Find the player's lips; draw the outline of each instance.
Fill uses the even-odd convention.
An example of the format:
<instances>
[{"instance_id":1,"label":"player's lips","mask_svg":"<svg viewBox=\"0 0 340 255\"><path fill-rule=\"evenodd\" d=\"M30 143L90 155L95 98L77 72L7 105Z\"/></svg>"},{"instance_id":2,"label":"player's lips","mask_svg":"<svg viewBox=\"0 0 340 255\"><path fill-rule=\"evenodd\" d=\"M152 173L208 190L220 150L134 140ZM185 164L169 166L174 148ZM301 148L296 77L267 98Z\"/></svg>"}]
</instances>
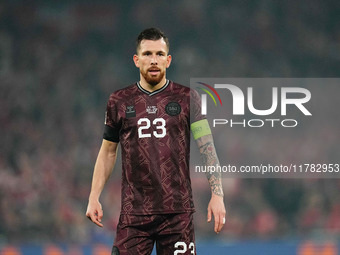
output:
<instances>
[{"instance_id":1,"label":"player's lips","mask_svg":"<svg viewBox=\"0 0 340 255\"><path fill-rule=\"evenodd\" d=\"M153 69L149 69L148 72L152 75L157 75L160 71L160 69L159 69L151 68Z\"/></svg>"}]
</instances>

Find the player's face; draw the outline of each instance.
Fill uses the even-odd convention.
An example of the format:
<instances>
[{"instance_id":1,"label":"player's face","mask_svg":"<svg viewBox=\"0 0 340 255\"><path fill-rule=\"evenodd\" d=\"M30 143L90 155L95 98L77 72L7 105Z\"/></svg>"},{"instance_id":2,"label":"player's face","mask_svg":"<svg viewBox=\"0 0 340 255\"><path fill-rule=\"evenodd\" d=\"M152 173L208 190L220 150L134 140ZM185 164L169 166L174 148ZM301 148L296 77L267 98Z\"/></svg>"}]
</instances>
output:
<instances>
[{"instance_id":1,"label":"player's face","mask_svg":"<svg viewBox=\"0 0 340 255\"><path fill-rule=\"evenodd\" d=\"M162 83L162 86L165 82L165 76L166 70L170 65L171 61L171 57L168 53L168 49L166 44L163 38L155 41L151 40L142 40L139 48L137 54L133 57L136 67L140 68L141 80L144 79L149 85L154 86L158 85L158 84Z\"/></svg>"}]
</instances>

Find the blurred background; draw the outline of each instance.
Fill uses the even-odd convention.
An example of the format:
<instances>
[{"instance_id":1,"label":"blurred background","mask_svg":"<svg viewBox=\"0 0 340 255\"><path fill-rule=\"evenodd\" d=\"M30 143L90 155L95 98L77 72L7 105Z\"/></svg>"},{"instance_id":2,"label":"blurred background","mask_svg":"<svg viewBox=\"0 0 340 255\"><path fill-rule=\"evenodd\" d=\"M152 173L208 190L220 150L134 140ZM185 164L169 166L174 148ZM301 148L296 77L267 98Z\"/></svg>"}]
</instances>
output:
<instances>
[{"instance_id":1,"label":"blurred background","mask_svg":"<svg viewBox=\"0 0 340 255\"><path fill-rule=\"evenodd\" d=\"M173 60L167 74L169 79L189 86L190 77L338 77L340 68L340 2L328 0L295 1L291 0L281 1L209 1L205 0L171 1L31 1L0 1L0 216L0 255L35 254L48 254L103 254L110 249L120 210L120 190L121 160L117 162L114 172L102 195L105 228L101 229L90 223L85 214L94 164L101 143L106 103L110 93L133 83L139 79L139 74L132 61L136 38L143 29L154 26L162 29L170 39L170 50ZM195 222L198 249L203 254L216 250L216 255L225 251L231 254L269 254L330 255L339 254L340 224L340 179L224 179L225 200L228 213L227 224L219 235L214 235L212 224L206 224L206 209L210 194L208 183L203 176L192 180L197 212ZM228 151L221 157L228 157L242 161L244 148L257 141L250 139L240 142L234 137ZM321 158L327 162L331 159L339 160L339 147L335 147ZM325 138L339 141L339 126L329 128ZM309 139L307 146L320 146L320 140ZM304 148L297 138L295 146ZM278 152L273 160L281 162ZM274 251L266 253L262 249Z\"/></svg>"}]
</instances>

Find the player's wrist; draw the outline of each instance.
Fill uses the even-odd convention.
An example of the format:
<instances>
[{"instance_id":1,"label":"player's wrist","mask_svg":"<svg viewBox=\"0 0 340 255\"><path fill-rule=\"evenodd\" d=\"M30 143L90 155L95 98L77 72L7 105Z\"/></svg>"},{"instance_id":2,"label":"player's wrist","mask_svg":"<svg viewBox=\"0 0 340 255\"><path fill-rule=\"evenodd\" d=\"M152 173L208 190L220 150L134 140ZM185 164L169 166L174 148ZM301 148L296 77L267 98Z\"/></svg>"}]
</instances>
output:
<instances>
[{"instance_id":1,"label":"player's wrist","mask_svg":"<svg viewBox=\"0 0 340 255\"><path fill-rule=\"evenodd\" d=\"M222 192L212 192L211 197L214 198L218 198L223 199L224 197L224 193Z\"/></svg>"},{"instance_id":2,"label":"player's wrist","mask_svg":"<svg viewBox=\"0 0 340 255\"><path fill-rule=\"evenodd\" d=\"M95 201L99 202L99 200L100 194L94 193L91 192L89 196L89 201Z\"/></svg>"}]
</instances>

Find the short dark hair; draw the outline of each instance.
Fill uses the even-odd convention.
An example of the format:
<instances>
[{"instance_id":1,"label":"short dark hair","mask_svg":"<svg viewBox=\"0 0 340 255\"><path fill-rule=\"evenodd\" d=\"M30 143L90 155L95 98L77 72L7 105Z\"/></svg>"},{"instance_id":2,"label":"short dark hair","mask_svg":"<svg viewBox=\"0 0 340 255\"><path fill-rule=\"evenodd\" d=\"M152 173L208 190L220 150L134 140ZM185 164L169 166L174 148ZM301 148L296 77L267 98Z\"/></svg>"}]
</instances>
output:
<instances>
[{"instance_id":1,"label":"short dark hair","mask_svg":"<svg viewBox=\"0 0 340 255\"><path fill-rule=\"evenodd\" d=\"M169 40L167 37L160 29L156 28L149 28L144 30L143 30L139 35L136 41L136 51L138 54L138 50L140 46L141 41L144 40L153 40L155 41L160 39L163 38L166 44L168 51L169 49Z\"/></svg>"}]
</instances>

